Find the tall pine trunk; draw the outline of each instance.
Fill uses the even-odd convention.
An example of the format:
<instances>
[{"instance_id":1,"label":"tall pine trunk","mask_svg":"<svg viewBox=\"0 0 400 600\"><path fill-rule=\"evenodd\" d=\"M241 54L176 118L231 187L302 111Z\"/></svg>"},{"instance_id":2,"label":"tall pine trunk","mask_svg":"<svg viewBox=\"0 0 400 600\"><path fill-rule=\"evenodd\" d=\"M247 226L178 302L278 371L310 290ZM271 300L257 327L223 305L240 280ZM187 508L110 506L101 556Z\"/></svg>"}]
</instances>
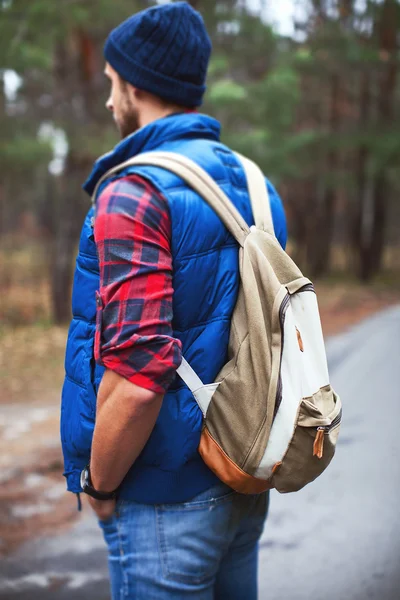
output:
<instances>
[{"instance_id":1,"label":"tall pine trunk","mask_svg":"<svg viewBox=\"0 0 400 600\"><path fill-rule=\"evenodd\" d=\"M76 253L79 236L85 214L90 206L89 199L84 195L81 186L87 175L90 167L78 148L74 148L74 133L78 127L88 127L93 118L93 108L91 84L94 77L93 51L89 37L79 30L70 39L59 42L56 50L55 77L58 87L59 101L62 107L66 134L70 145L63 172L58 181L56 218L54 225L51 264L51 293L53 317L56 323L64 323L71 318L71 289L74 257ZM78 111L74 110L77 96L81 101Z\"/></svg>"},{"instance_id":2,"label":"tall pine trunk","mask_svg":"<svg viewBox=\"0 0 400 600\"><path fill-rule=\"evenodd\" d=\"M339 160L336 148L330 148L325 159L322 176L325 181L321 181L317 183L320 187L317 193L317 200L314 218L313 239L309 241L308 262L311 273L314 277L319 277L328 273L330 268L331 260L331 252L333 237L335 212L336 190L334 182L335 175L337 172ZM331 75L330 86L329 130L333 138L337 133L340 120L340 80L338 72Z\"/></svg>"},{"instance_id":3,"label":"tall pine trunk","mask_svg":"<svg viewBox=\"0 0 400 600\"><path fill-rule=\"evenodd\" d=\"M368 173L368 165L370 153L366 144L362 143L358 149L355 164L355 182L356 186L355 199L355 204L352 217L351 230L351 236L352 244L357 260L357 272L361 279L363 279L363 270L368 262L368 258L365 254L366 245L371 227L373 217L371 213L371 202L372 194L371 179ZM360 131L366 131L369 125L371 106L371 75L369 70L365 70L361 76L359 102L359 125Z\"/></svg>"},{"instance_id":4,"label":"tall pine trunk","mask_svg":"<svg viewBox=\"0 0 400 600\"><path fill-rule=\"evenodd\" d=\"M380 56L386 60L379 75L378 117L381 131L386 132L390 130L393 116L397 74L397 65L396 54L398 44L397 40L399 29L399 6L396 0L385 0L381 10L381 15L377 29L379 38ZM381 270L383 261L388 201L391 192L388 177L387 165L382 165L375 174L370 197L371 204L370 208L371 216L368 223L363 228L360 249L360 276L363 281L368 281ZM369 197L365 194L367 202Z\"/></svg>"}]
</instances>

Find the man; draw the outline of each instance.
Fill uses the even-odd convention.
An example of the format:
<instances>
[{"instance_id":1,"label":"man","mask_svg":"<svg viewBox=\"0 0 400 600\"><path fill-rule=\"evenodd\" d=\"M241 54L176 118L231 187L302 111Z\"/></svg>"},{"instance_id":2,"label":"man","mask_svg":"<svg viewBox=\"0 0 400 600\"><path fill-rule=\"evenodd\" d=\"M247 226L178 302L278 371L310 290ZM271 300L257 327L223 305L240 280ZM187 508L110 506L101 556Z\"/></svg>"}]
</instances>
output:
<instances>
[{"instance_id":1,"label":"man","mask_svg":"<svg viewBox=\"0 0 400 600\"><path fill-rule=\"evenodd\" d=\"M73 295L73 318L67 343L65 384L63 389L61 430L68 490L77 493L85 491L101 525L108 548L113 599L234 599L253 600L257 594L257 546L267 511L268 495L241 496L220 482L202 460L197 450L202 426L202 414L188 388L175 373L183 354L204 382L211 383L226 361L231 316L237 297L239 274L237 245L213 211L190 187L170 172L152 167L128 167L101 185L94 211L90 211L83 227L76 270ZM161 150L178 152L198 162L218 182L249 224L253 222L244 172L230 150L219 142L220 127L217 121L194 110L202 103L211 44L201 16L185 1L151 8L135 15L112 31L105 45L106 73L112 89L107 104L124 139L111 152L98 160L84 188L91 195L98 181L109 169L142 152ZM268 184L276 236L283 246L287 240L283 207L273 187Z\"/></svg>"}]
</instances>

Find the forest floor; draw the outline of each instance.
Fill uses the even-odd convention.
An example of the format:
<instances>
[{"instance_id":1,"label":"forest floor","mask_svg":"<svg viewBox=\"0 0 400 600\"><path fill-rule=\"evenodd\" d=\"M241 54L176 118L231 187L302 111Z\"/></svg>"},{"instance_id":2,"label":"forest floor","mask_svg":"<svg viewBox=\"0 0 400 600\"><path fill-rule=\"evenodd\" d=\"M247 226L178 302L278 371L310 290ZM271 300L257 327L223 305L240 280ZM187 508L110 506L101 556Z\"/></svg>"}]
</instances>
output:
<instances>
[{"instance_id":1,"label":"forest floor","mask_svg":"<svg viewBox=\"0 0 400 600\"><path fill-rule=\"evenodd\" d=\"M6 555L23 542L40 534L57 533L63 528L74 522L77 516L77 503L73 494L66 494L64 480L62 476L62 456L59 440L59 400L62 383L66 328L40 325L29 325L15 328L3 326L0 331L0 555ZM328 281L316 285L325 337L339 333L370 315L389 306L400 302L400 290L386 285L363 287L358 284Z\"/></svg>"}]
</instances>

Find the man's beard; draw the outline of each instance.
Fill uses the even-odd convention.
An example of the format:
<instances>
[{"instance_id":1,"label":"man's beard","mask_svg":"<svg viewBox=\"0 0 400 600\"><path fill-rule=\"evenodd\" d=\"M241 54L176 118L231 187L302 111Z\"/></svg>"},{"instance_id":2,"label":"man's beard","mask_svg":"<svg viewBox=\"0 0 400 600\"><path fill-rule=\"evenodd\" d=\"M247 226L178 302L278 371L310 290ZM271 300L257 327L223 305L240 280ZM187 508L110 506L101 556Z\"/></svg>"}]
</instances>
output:
<instances>
[{"instance_id":1,"label":"man's beard","mask_svg":"<svg viewBox=\"0 0 400 600\"><path fill-rule=\"evenodd\" d=\"M115 118L116 123L121 135L121 139L123 139L135 132L140 128L139 119L138 113L136 109L132 104L127 102L124 106L124 108L121 112L121 114L118 118Z\"/></svg>"}]
</instances>

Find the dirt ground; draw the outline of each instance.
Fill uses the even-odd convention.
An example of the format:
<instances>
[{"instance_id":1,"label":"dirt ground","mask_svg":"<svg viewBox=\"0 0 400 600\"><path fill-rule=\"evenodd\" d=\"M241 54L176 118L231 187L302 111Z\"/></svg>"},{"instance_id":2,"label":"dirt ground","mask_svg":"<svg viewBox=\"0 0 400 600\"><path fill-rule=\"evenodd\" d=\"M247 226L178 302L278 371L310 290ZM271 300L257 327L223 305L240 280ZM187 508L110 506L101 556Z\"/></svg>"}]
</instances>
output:
<instances>
[{"instance_id":1,"label":"dirt ground","mask_svg":"<svg viewBox=\"0 0 400 600\"><path fill-rule=\"evenodd\" d=\"M77 512L77 502L75 496L66 493L62 471L62 457L59 441L59 398L63 375L63 358L67 329L56 327L27 326L13 329L4 327L0 332L0 556L12 552L18 545L39 533L56 533L76 520ZM368 316L386 307L399 302L400 294L398 290L383 288L365 288L358 285L333 285L329 282L316 285L325 337L338 333Z\"/></svg>"},{"instance_id":2,"label":"dirt ground","mask_svg":"<svg viewBox=\"0 0 400 600\"><path fill-rule=\"evenodd\" d=\"M317 293L324 336L327 337L341 332L371 315L389 306L400 303L400 287L390 287L377 285L372 287L362 286L358 284L349 282L347 285L343 283L337 284L333 282L325 282L315 284Z\"/></svg>"},{"instance_id":3,"label":"dirt ground","mask_svg":"<svg viewBox=\"0 0 400 600\"><path fill-rule=\"evenodd\" d=\"M73 495L65 493L65 487L62 475L62 455L58 437L59 419L57 399L53 407L50 403L46 406L34 402L29 407L22 404L2 406L0 420L0 557L8 553L21 543L39 533L47 533L56 532L75 520L77 502Z\"/></svg>"},{"instance_id":4,"label":"dirt ground","mask_svg":"<svg viewBox=\"0 0 400 600\"><path fill-rule=\"evenodd\" d=\"M0 335L0 548L0 556L8 553L21 543L39 533L57 532L77 518L77 502L75 496L66 493L62 469L62 456L59 439L59 399L63 376L64 351L67 329L59 327L25 326L18 328L3 328Z\"/></svg>"}]
</instances>

